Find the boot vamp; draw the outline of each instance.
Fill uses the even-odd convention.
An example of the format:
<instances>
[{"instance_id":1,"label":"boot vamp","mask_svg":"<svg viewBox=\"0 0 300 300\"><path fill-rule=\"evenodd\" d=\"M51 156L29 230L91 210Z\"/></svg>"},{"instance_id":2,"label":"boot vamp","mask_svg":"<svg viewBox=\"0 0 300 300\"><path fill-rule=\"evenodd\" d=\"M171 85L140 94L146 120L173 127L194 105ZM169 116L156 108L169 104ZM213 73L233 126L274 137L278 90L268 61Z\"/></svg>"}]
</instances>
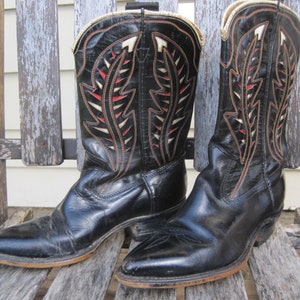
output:
<instances>
[{"instance_id":1,"label":"boot vamp","mask_svg":"<svg viewBox=\"0 0 300 300\"><path fill-rule=\"evenodd\" d=\"M123 263L121 273L132 276L155 276L159 277L186 276L195 275L224 267L238 261L240 263L246 260L259 232L269 218L275 218L281 210L274 209L274 203L270 200L269 189L259 181L254 186L249 186L248 190L234 199L224 198L220 199L220 185L213 184L221 178L215 167L209 166L198 176L192 192L174 218L170 220L167 226L150 239L146 240L130 253ZM281 180L278 181L277 185L281 187ZM221 167L220 171L225 171Z\"/></svg>"},{"instance_id":2,"label":"boot vamp","mask_svg":"<svg viewBox=\"0 0 300 300\"><path fill-rule=\"evenodd\" d=\"M70 190L64 199L55 209L52 214L26 223L4 229L0 233L0 259L5 259L4 255L33 258L46 257L53 259L73 254L79 255L90 252L112 233L129 226L138 221L150 218L154 215L159 214L168 209L173 209L183 198L185 194L185 169L183 160L178 160L161 168L147 172L131 174L118 178L114 174L97 167L89 167L83 170L79 179Z\"/></svg>"},{"instance_id":3,"label":"boot vamp","mask_svg":"<svg viewBox=\"0 0 300 300\"><path fill-rule=\"evenodd\" d=\"M58 208L62 214L73 237L76 242L76 248L82 248L91 244L100 238L103 239L112 233L112 230L116 231L122 228L133 219L150 213L151 202L143 181L140 174L133 174L117 179L113 179L102 181L101 176L97 178L97 170L92 174L88 174L94 179L88 178L85 180L81 179L79 185L70 192L67 198Z\"/></svg>"},{"instance_id":4,"label":"boot vamp","mask_svg":"<svg viewBox=\"0 0 300 300\"><path fill-rule=\"evenodd\" d=\"M131 276L150 276L165 277L193 275L212 270L230 263L240 255L244 245L248 242L243 229L244 221L234 218L234 210L229 209L226 211L222 208L212 204L202 197L202 208L199 207L193 211L205 210L201 217L194 215L178 216L171 220L167 226L161 230L153 237L145 241L132 251L123 262L122 268L122 272ZM237 236L241 236L241 239L236 239ZM220 214L220 209L223 209L222 214Z\"/></svg>"},{"instance_id":5,"label":"boot vamp","mask_svg":"<svg viewBox=\"0 0 300 300\"><path fill-rule=\"evenodd\" d=\"M94 247L94 243L98 243L105 237L110 234L112 229L118 224L122 225L125 222L139 215L149 213L150 201L142 201L149 198L142 185L142 181L139 175L132 175L119 180L108 179L107 175L97 168L93 168L88 171L85 171L79 180L70 190L66 197L50 216L46 216L18 225L6 228L0 231L0 253L24 257L54 257L72 254L88 246Z\"/></svg>"},{"instance_id":6,"label":"boot vamp","mask_svg":"<svg viewBox=\"0 0 300 300\"><path fill-rule=\"evenodd\" d=\"M15 256L34 257L38 258L50 256L57 256L63 253L68 254L74 253L75 249L71 238L66 230L66 226L63 226L63 221L57 212L53 212L52 216L47 216L39 218L33 221L30 221L3 229L0 233L0 253Z\"/></svg>"}]
</instances>

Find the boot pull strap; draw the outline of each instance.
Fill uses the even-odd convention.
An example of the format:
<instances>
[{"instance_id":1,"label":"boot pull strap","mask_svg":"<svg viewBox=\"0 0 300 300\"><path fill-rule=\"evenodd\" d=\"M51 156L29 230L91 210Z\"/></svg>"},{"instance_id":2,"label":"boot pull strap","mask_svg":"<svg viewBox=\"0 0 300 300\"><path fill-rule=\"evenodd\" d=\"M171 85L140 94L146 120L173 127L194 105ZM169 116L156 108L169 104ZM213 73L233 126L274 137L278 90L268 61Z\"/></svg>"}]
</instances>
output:
<instances>
[{"instance_id":1,"label":"boot pull strap","mask_svg":"<svg viewBox=\"0 0 300 300\"><path fill-rule=\"evenodd\" d=\"M125 9L127 10L144 9L154 11L159 11L159 3L157 2L128 2L130 3L126 3Z\"/></svg>"}]
</instances>

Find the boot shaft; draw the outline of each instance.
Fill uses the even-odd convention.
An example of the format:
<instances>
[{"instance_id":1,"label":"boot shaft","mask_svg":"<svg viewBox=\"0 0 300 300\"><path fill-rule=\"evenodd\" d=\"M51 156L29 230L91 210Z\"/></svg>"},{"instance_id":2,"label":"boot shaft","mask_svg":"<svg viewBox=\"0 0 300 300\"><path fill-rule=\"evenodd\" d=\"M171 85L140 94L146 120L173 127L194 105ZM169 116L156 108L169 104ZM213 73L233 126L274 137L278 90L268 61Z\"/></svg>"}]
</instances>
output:
<instances>
[{"instance_id":1,"label":"boot shaft","mask_svg":"<svg viewBox=\"0 0 300 300\"><path fill-rule=\"evenodd\" d=\"M220 181L220 194L231 199L248 192L251 187L268 186L275 189L276 181L281 190L278 195L283 193L283 183L281 183L282 169L286 150L285 131L290 94L296 79L297 65L299 57L300 41L300 25L298 16L287 7L274 1L266 0L262 1L238 1L231 5L225 13L222 26L221 60L220 67L220 92L219 107L215 131L210 144L209 156L210 164L214 170L216 183Z\"/></svg>"},{"instance_id":2,"label":"boot shaft","mask_svg":"<svg viewBox=\"0 0 300 300\"><path fill-rule=\"evenodd\" d=\"M238 1L235 5L230 6L224 16L222 30L221 71L221 78L219 112L215 136L225 141L230 141L230 152L234 151L239 158L241 163L244 163L254 155L256 150L262 153L269 154L280 164L284 160L285 141L284 134L289 100L291 91L296 80L297 66L300 49L300 24L299 19L295 13L282 4L278 5L276 1L266 0L262 1Z\"/></svg>"},{"instance_id":3,"label":"boot shaft","mask_svg":"<svg viewBox=\"0 0 300 300\"><path fill-rule=\"evenodd\" d=\"M143 170L148 170L162 166L170 161L183 155L185 143L190 124L202 39L201 34L193 23L174 14L160 13L142 10L140 11L130 11L110 14L93 21L79 35L75 43L74 50L79 97L80 118L83 144L87 153L95 158L111 170L123 174L128 171Z\"/></svg>"},{"instance_id":4,"label":"boot shaft","mask_svg":"<svg viewBox=\"0 0 300 300\"><path fill-rule=\"evenodd\" d=\"M250 166L252 175L248 175L248 182L256 182L258 177L262 175L260 165L264 166L265 175L269 176L276 171L281 172L286 151L285 131L290 94L296 80L297 66L300 48L300 22L296 14L287 7L274 1L266 0L262 1L238 1L229 7L223 19L222 32L221 69L219 111L214 135L212 141L223 149L235 162L235 172L231 175L232 184L226 186L230 190L235 181L234 194L238 191L248 173ZM253 166L257 166L255 173Z\"/></svg>"}]
</instances>

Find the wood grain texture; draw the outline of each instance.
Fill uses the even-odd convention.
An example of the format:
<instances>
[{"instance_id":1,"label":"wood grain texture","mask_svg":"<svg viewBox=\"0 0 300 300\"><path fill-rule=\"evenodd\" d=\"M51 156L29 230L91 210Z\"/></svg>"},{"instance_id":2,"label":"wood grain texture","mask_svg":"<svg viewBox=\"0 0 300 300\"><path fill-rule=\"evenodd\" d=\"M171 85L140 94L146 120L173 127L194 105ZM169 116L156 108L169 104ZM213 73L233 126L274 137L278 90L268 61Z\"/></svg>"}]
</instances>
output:
<instances>
[{"instance_id":1,"label":"wood grain texture","mask_svg":"<svg viewBox=\"0 0 300 300\"><path fill-rule=\"evenodd\" d=\"M21 223L31 220L33 216L33 212L31 208L27 208L21 209L21 208L17 210L11 215L10 216L4 224L4 227L6 227Z\"/></svg>"},{"instance_id":2,"label":"wood grain texture","mask_svg":"<svg viewBox=\"0 0 300 300\"><path fill-rule=\"evenodd\" d=\"M143 299L160 300L176 300L176 290L174 289L137 289L126 287L122 285L119 285L117 290L115 299L121 300L139 300Z\"/></svg>"},{"instance_id":3,"label":"wood grain texture","mask_svg":"<svg viewBox=\"0 0 300 300\"><path fill-rule=\"evenodd\" d=\"M245 284L242 272L239 272L231 276L221 280L200 285L186 288L185 293L185 300L203 299L208 300L224 300L222 299L239 300L248 299L245 287Z\"/></svg>"},{"instance_id":4,"label":"wood grain texture","mask_svg":"<svg viewBox=\"0 0 300 300\"><path fill-rule=\"evenodd\" d=\"M235 1L232 0L195 0L195 21L203 33L206 41L201 57L196 96L195 113L195 150L195 168L200 172L208 163L207 148L209 141L212 136L214 131L218 108L219 92L219 63L221 43L220 30L223 14L227 7ZM300 165L300 100L300 85L299 78L292 94L286 132L288 147L288 152L286 158L286 167L294 168ZM289 0L285 0L284 4L296 11L300 16L300 1ZM300 67L298 64L298 78L300 75Z\"/></svg>"},{"instance_id":5,"label":"wood grain texture","mask_svg":"<svg viewBox=\"0 0 300 300\"><path fill-rule=\"evenodd\" d=\"M291 225L286 225L284 228L284 230L288 236L290 241L292 245L295 249L300 249L300 224L289 224Z\"/></svg>"},{"instance_id":6,"label":"wood grain texture","mask_svg":"<svg viewBox=\"0 0 300 300\"><path fill-rule=\"evenodd\" d=\"M16 299L29 300L33 299L38 292L40 287L43 283L46 278L49 271L48 269L39 270L20 268L6 266L0 265L0 300ZM32 218L32 209L25 209L23 210L19 210L12 214L9 219L5 222L4 227L22 223Z\"/></svg>"},{"instance_id":7,"label":"wood grain texture","mask_svg":"<svg viewBox=\"0 0 300 300\"><path fill-rule=\"evenodd\" d=\"M200 63L195 102L195 160L194 164L196 169L199 171L203 169L208 163L207 150L209 141L214 131L217 114L219 97L219 64L220 58L221 38L220 34L221 22L225 8L235 1L231 0L195 0L195 22L203 33L205 40L205 44L200 59Z\"/></svg>"},{"instance_id":8,"label":"wood grain texture","mask_svg":"<svg viewBox=\"0 0 300 300\"><path fill-rule=\"evenodd\" d=\"M105 294L112 276L116 262L117 262L124 238L124 232L119 232L103 242L95 254L87 260L77 264L62 268L57 275L54 281L50 287L44 299L51 300L63 299L82 300L82 299L97 300L104 299Z\"/></svg>"},{"instance_id":9,"label":"wood grain texture","mask_svg":"<svg viewBox=\"0 0 300 300\"><path fill-rule=\"evenodd\" d=\"M87 24L92 20L102 15L112 12L116 10L116 0L103 0L99 1L89 0L75 0L74 3L74 35L75 37L79 34L83 27ZM83 165L85 153L82 143L81 138L80 121L78 99L78 92L76 88L75 92L76 98L76 123L77 145L77 166L80 171ZM74 86L77 86L76 82Z\"/></svg>"},{"instance_id":10,"label":"wood grain texture","mask_svg":"<svg viewBox=\"0 0 300 300\"><path fill-rule=\"evenodd\" d=\"M300 258L290 243L289 239L282 227L278 224L275 231L268 241L259 247L254 249L249 261L249 265L255 282L257 291L259 298L265 300L274 299L278 300L283 299L300 299Z\"/></svg>"},{"instance_id":11,"label":"wood grain texture","mask_svg":"<svg viewBox=\"0 0 300 300\"><path fill-rule=\"evenodd\" d=\"M99 1L91 0L77 0L75 1L74 2L74 36L76 37L84 26L90 22L92 20L102 15L112 12L116 10L116 1L114 0L103 0Z\"/></svg>"},{"instance_id":12,"label":"wood grain texture","mask_svg":"<svg viewBox=\"0 0 300 300\"><path fill-rule=\"evenodd\" d=\"M4 94L4 4L3 0L1 0L0 3L0 139L5 139L5 117ZM0 158L0 225L4 223L7 218L7 192L6 171L6 161Z\"/></svg>"},{"instance_id":13,"label":"wood grain texture","mask_svg":"<svg viewBox=\"0 0 300 300\"><path fill-rule=\"evenodd\" d=\"M19 139L0 139L0 159L6 160L11 159L20 159L22 158L21 151L21 140Z\"/></svg>"},{"instance_id":14,"label":"wood grain texture","mask_svg":"<svg viewBox=\"0 0 300 300\"><path fill-rule=\"evenodd\" d=\"M286 132L288 148L288 151L286 159L286 167L293 168L300 166L300 64L298 64L297 79L291 96L287 124ZM290 0L285 0L283 3L291 8L300 16L300 1Z\"/></svg>"},{"instance_id":15,"label":"wood grain texture","mask_svg":"<svg viewBox=\"0 0 300 300\"><path fill-rule=\"evenodd\" d=\"M300 224L300 208L298 208L295 210L294 217L294 223L296 224Z\"/></svg>"},{"instance_id":16,"label":"wood grain texture","mask_svg":"<svg viewBox=\"0 0 300 300\"><path fill-rule=\"evenodd\" d=\"M44 270L19 268L4 266L0 266L0 300L16 299L29 300L34 299L34 297L37 293L40 287L46 278L49 270L43 269Z\"/></svg>"},{"instance_id":17,"label":"wood grain texture","mask_svg":"<svg viewBox=\"0 0 300 300\"><path fill-rule=\"evenodd\" d=\"M23 160L26 165L56 165L62 163L62 144L61 121L60 96L59 63L57 29L57 10L56 1L41 0L37 1L25 0L16 0L17 26L18 57L19 79L19 91L21 118L21 131Z\"/></svg>"},{"instance_id":18,"label":"wood grain texture","mask_svg":"<svg viewBox=\"0 0 300 300\"><path fill-rule=\"evenodd\" d=\"M0 163L0 225L4 223L6 221L7 217L7 208L8 204L7 199L7 186L6 167L6 162L5 160L1 160Z\"/></svg>"},{"instance_id":19,"label":"wood grain texture","mask_svg":"<svg viewBox=\"0 0 300 300\"><path fill-rule=\"evenodd\" d=\"M159 4L159 11L166 11L175 12L175 14L178 10L178 0L140 0L135 2L158 2Z\"/></svg>"}]
</instances>

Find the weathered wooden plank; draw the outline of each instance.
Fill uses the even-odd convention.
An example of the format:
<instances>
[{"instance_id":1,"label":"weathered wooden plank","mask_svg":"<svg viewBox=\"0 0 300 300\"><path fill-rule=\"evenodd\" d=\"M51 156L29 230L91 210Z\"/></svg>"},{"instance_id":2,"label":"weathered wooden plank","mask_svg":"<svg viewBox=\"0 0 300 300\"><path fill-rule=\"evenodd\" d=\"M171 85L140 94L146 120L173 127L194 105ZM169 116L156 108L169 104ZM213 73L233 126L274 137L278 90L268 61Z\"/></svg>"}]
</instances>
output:
<instances>
[{"instance_id":1,"label":"weathered wooden plank","mask_svg":"<svg viewBox=\"0 0 300 300\"><path fill-rule=\"evenodd\" d=\"M294 217L294 223L296 224L300 224L300 208L298 208L295 210Z\"/></svg>"},{"instance_id":2,"label":"weathered wooden plank","mask_svg":"<svg viewBox=\"0 0 300 300\"><path fill-rule=\"evenodd\" d=\"M195 21L205 37L205 45L201 55L200 62L198 79L195 102L195 146L195 168L200 172L207 164L208 159L207 154L207 150L209 141L214 131L217 114L219 95L219 68L221 41L221 37L220 33L221 23L224 11L234 0L195 0Z\"/></svg>"},{"instance_id":3,"label":"weathered wooden plank","mask_svg":"<svg viewBox=\"0 0 300 300\"><path fill-rule=\"evenodd\" d=\"M292 224L284 226L284 230L288 236L290 241L292 245L295 249L300 249L300 224Z\"/></svg>"},{"instance_id":4,"label":"weathered wooden plank","mask_svg":"<svg viewBox=\"0 0 300 300\"><path fill-rule=\"evenodd\" d=\"M37 293L40 287L46 278L49 271L48 269L39 270L19 268L0 265L0 300L16 299L29 300L33 299ZM12 214L8 220L4 224L5 227L16 224L21 223L28 220L32 218L32 210L28 209L19 210Z\"/></svg>"},{"instance_id":5,"label":"weathered wooden plank","mask_svg":"<svg viewBox=\"0 0 300 300\"><path fill-rule=\"evenodd\" d=\"M28 208L21 209L21 208L17 210L7 219L8 220L4 223L3 227L7 227L13 225L25 222L33 218L33 213L32 209Z\"/></svg>"},{"instance_id":6,"label":"weathered wooden plank","mask_svg":"<svg viewBox=\"0 0 300 300\"><path fill-rule=\"evenodd\" d=\"M241 271L233 275L224 279L196 286L188 287L185 290L185 300L203 299L207 300L228 299L233 300L237 300L248 299L243 276Z\"/></svg>"},{"instance_id":7,"label":"weathered wooden plank","mask_svg":"<svg viewBox=\"0 0 300 300\"><path fill-rule=\"evenodd\" d=\"M174 289L137 289L126 287L122 285L119 285L116 294L115 299L122 300L139 300L143 299L160 300L176 300L176 290Z\"/></svg>"},{"instance_id":8,"label":"weathered wooden plank","mask_svg":"<svg viewBox=\"0 0 300 300\"><path fill-rule=\"evenodd\" d=\"M21 140L19 139L0 139L0 159L6 160L11 159L21 159L22 157L21 144ZM76 147L77 147L77 143L76 139L64 139L63 142L63 158L66 159L72 160L76 160L77 156L77 152ZM189 149L188 147L189 155L192 155L191 151L193 146L192 143L189 143Z\"/></svg>"},{"instance_id":9,"label":"weathered wooden plank","mask_svg":"<svg viewBox=\"0 0 300 300\"><path fill-rule=\"evenodd\" d=\"M34 298L38 291L40 287L46 278L49 270L44 269L40 270L36 269L31 269L17 268L0 265L0 300L15 299L30 300Z\"/></svg>"},{"instance_id":10,"label":"weathered wooden plank","mask_svg":"<svg viewBox=\"0 0 300 300\"><path fill-rule=\"evenodd\" d=\"M102 244L94 255L87 260L77 264L62 268L57 275L49 289L44 299L72 299L77 300L87 299L91 300L95 299L99 300L104 298L107 289L114 270L114 267L118 259L119 255L124 239L124 232L120 232L112 236Z\"/></svg>"},{"instance_id":11,"label":"weathered wooden plank","mask_svg":"<svg viewBox=\"0 0 300 300\"><path fill-rule=\"evenodd\" d=\"M11 159L20 159L22 158L21 151L21 140L19 139L0 139L0 159L6 160Z\"/></svg>"},{"instance_id":12,"label":"weathered wooden plank","mask_svg":"<svg viewBox=\"0 0 300 300\"><path fill-rule=\"evenodd\" d=\"M298 80L297 80L291 96L288 119L287 122L286 136L287 136L288 151L286 159L286 166L290 168L295 168L300 166L300 100L299 102L300 96L300 79L299 81L300 73L300 65L299 63L298 68L297 76ZM300 1L289 0L285 0L283 3L291 8L300 16Z\"/></svg>"},{"instance_id":13,"label":"weathered wooden plank","mask_svg":"<svg viewBox=\"0 0 300 300\"><path fill-rule=\"evenodd\" d=\"M4 160L0 160L0 225L4 223L7 218L7 189L6 170L6 161Z\"/></svg>"},{"instance_id":14,"label":"weathered wooden plank","mask_svg":"<svg viewBox=\"0 0 300 300\"><path fill-rule=\"evenodd\" d=\"M88 0L74 0L74 36L76 37L85 25L95 18L108 13L112 12L116 10L116 0L104 0L100 1ZM77 159L78 169L81 170L83 165L84 157L84 150L81 139L80 122L78 99L77 89L75 90L76 100L76 118L77 140Z\"/></svg>"},{"instance_id":15,"label":"weathered wooden plank","mask_svg":"<svg viewBox=\"0 0 300 300\"><path fill-rule=\"evenodd\" d=\"M57 28L57 6L56 1L41 0L37 1L25 0L16 0L17 26L19 88L21 119L22 154L24 163L28 165L54 165L62 163L62 143L61 120L60 95L59 66L59 62Z\"/></svg>"},{"instance_id":16,"label":"weathered wooden plank","mask_svg":"<svg viewBox=\"0 0 300 300\"><path fill-rule=\"evenodd\" d=\"M164 11L177 12L178 10L178 0L139 0L135 2L158 2L159 6L159 11Z\"/></svg>"},{"instance_id":17,"label":"weathered wooden plank","mask_svg":"<svg viewBox=\"0 0 300 300\"><path fill-rule=\"evenodd\" d=\"M300 299L300 259L295 250L291 245L289 239L281 226L277 225L276 230L266 243L265 243L258 248L254 248L249 261L249 266L254 278L259 299L263 299L267 300L272 299Z\"/></svg>"},{"instance_id":18,"label":"weathered wooden plank","mask_svg":"<svg viewBox=\"0 0 300 300\"><path fill-rule=\"evenodd\" d=\"M75 38L81 30L87 24L92 20L102 15L112 12L116 10L116 1L114 0L103 0L99 1L89 0L75 0L74 3L74 32Z\"/></svg>"},{"instance_id":19,"label":"weathered wooden plank","mask_svg":"<svg viewBox=\"0 0 300 300\"><path fill-rule=\"evenodd\" d=\"M219 63L221 43L220 31L221 21L225 10L234 0L195 0L195 21L199 26L205 37L206 42L201 57L196 96L195 113L195 143L198 147L195 147L195 168L200 172L207 164L207 147L210 139L214 131L217 114L219 94ZM300 81L298 80L292 94L286 132L288 145L288 154L286 158L286 166L294 168L300 165L300 140L299 136L300 128ZM288 0L283 2L300 14L300 1ZM298 78L300 75L300 66L298 66Z\"/></svg>"},{"instance_id":20,"label":"weathered wooden plank","mask_svg":"<svg viewBox=\"0 0 300 300\"><path fill-rule=\"evenodd\" d=\"M5 120L4 99L4 4L3 0L1 0L0 3L0 139L5 138ZM7 218L7 194L6 173L6 161L1 159L0 162L0 226Z\"/></svg>"}]
</instances>

